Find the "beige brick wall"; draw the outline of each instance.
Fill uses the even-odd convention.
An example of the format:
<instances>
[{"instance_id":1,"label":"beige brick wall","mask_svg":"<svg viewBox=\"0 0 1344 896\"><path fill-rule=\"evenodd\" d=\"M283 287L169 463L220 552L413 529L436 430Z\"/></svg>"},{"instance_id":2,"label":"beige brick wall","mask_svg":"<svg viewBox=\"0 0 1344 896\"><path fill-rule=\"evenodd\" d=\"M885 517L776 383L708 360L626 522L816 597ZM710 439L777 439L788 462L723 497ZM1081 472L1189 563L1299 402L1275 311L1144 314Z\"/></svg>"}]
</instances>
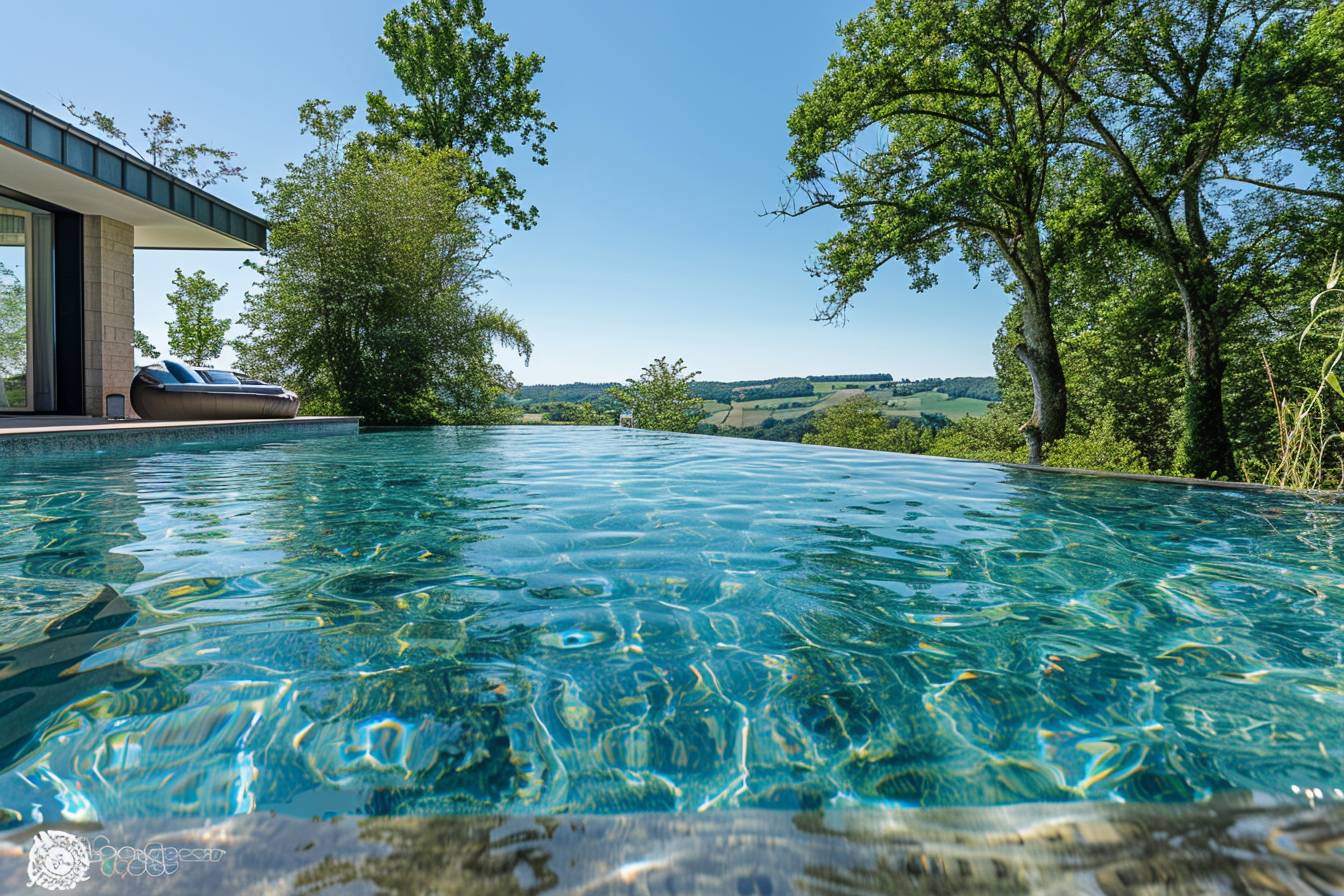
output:
<instances>
[{"instance_id":1,"label":"beige brick wall","mask_svg":"<svg viewBox=\"0 0 1344 896\"><path fill-rule=\"evenodd\" d=\"M127 396L127 409L129 414L129 389L134 370L133 334L134 306L133 290L134 272L133 228L127 224L102 216L84 216L84 223L84 402L86 414L100 416L104 415L106 396L115 393Z\"/></svg>"}]
</instances>

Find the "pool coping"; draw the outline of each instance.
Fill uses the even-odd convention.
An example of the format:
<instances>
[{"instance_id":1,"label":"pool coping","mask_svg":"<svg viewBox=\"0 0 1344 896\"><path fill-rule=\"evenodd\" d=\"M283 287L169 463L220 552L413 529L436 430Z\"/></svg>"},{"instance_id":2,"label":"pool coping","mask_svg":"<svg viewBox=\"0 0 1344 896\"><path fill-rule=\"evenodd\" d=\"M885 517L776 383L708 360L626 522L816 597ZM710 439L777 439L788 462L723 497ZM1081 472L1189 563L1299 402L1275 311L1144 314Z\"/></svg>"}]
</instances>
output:
<instances>
[{"instance_id":1,"label":"pool coping","mask_svg":"<svg viewBox=\"0 0 1344 896\"><path fill-rule=\"evenodd\" d=\"M0 836L0 887L20 893L39 831L83 841L99 860L88 869L92 892L142 893L150 873L155 893L313 893L313 883L366 884L380 892L440 892L439 881L455 892L548 892L598 894L670 892L936 892L950 894L1064 892L1151 893L1155 883L1189 892L1247 892L1251 883L1283 892L1331 892L1344 878L1344 857L1330 847L1344 831L1344 804L1332 801L1287 802L1243 791L1193 803L1057 802L915 808L764 809L538 814L383 815L307 817L267 811L212 818L157 816L108 822L66 820L5 830ZM139 859L140 868L116 866Z\"/></svg>"},{"instance_id":2,"label":"pool coping","mask_svg":"<svg viewBox=\"0 0 1344 896\"><path fill-rule=\"evenodd\" d=\"M360 417L321 416L284 419L240 419L197 421L156 421L132 420L45 425L19 426L0 428L0 459L18 459L85 456L128 451L149 453L188 446L208 446L212 443L233 447L274 440L352 434L359 432Z\"/></svg>"}]
</instances>

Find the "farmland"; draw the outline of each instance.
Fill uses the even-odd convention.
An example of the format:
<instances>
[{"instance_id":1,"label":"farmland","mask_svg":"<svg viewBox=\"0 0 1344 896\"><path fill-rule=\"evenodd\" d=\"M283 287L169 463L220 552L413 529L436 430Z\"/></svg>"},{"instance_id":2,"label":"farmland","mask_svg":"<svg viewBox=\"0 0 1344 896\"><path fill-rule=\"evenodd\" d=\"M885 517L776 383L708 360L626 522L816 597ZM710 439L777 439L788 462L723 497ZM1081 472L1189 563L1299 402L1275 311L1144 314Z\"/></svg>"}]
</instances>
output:
<instances>
[{"instance_id":1,"label":"farmland","mask_svg":"<svg viewBox=\"0 0 1344 896\"><path fill-rule=\"evenodd\" d=\"M960 419L967 416L978 416L984 414L991 402L982 399L966 397L953 397L941 391L925 391L905 396L884 399L884 411L891 416L918 416L922 413L939 413L953 420Z\"/></svg>"},{"instance_id":2,"label":"farmland","mask_svg":"<svg viewBox=\"0 0 1344 896\"><path fill-rule=\"evenodd\" d=\"M888 374L789 377L731 382L701 381L692 384L693 394L703 399L702 429L730 434L791 433L808 427L813 417L853 397L865 394L880 403L885 414L894 419L956 420L985 413L998 389L992 377L962 377L950 379L895 380ZM563 385L522 387L512 400L523 412L523 422L552 422L560 402L588 402L613 415L619 409L606 391L607 383L576 383Z\"/></svg>"},{"instance_id":3,"label":"farmland","mask_svg":"<svg viewBox=\"0 0 1344 896\"><path fill-rule=\"evenodd\" d=\"M881 403L885 414L894 418L906 417L919 418L923 415L941 415L951 420L984 414L991 402L984 399L952 395L936 389L928 389L908 394L894 395L891 382L856 381L838 382L813 382L814 395L735 401L728 405L721 402L706 402L706 422L722 428L747 429L768 425L767 420L788 421L825 410L855 396L866 394Z\"/></svg>"}]
</instances>

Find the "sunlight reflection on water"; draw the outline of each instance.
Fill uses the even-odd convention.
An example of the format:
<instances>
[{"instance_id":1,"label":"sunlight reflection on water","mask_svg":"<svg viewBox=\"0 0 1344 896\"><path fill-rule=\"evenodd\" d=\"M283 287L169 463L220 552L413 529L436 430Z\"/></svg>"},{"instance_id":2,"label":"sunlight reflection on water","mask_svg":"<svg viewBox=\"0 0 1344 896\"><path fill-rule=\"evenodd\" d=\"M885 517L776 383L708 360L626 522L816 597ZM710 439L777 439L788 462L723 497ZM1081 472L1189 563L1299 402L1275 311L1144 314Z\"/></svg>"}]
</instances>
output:
<instances>
[{"instance_id":1,"label":"sunlight reflection on water","mask_svg":"<svg viewBox=\"0 0 1344 896\"><path fill-rule=\"evenodd\" d=\"M1285 496L1014 470L987 465L740 440L556 427L379 432L236 450L13 467L0 500L0 708L0 801L11 823L278 810L298 814L402 814L982 805L1078 799L1183 802L1238 788L1288 795L1291 787L1344 786L1344 598L1336 537L1343 508Z\"/></svg>"}]
</instances>

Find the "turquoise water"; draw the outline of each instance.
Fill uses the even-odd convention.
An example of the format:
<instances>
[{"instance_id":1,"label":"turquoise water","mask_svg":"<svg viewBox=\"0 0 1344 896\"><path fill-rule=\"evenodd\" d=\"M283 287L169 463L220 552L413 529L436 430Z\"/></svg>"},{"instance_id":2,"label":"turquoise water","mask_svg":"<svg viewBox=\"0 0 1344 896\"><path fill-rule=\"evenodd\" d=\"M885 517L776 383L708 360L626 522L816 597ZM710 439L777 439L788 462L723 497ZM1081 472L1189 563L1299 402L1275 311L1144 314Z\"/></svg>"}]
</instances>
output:
<instances>
[{"instance_id":1,"label":"turquoise water","mask_svg":"<svg viewBox=\"0 0 1344 896\"><path fill-rule=\"evenodd\" d=\"M245 449L7 467L0 497L0 801L8 824L277 810L295 815L495 812L524 813L1018 803L1039 800L1189 801L1240 788L1281 796L1344 785L1344 565L1337 542L1344 508L1275 495L1031 472L950 461L728 439L556 427L370 433Z\"/></svg>"}]
</instances>

